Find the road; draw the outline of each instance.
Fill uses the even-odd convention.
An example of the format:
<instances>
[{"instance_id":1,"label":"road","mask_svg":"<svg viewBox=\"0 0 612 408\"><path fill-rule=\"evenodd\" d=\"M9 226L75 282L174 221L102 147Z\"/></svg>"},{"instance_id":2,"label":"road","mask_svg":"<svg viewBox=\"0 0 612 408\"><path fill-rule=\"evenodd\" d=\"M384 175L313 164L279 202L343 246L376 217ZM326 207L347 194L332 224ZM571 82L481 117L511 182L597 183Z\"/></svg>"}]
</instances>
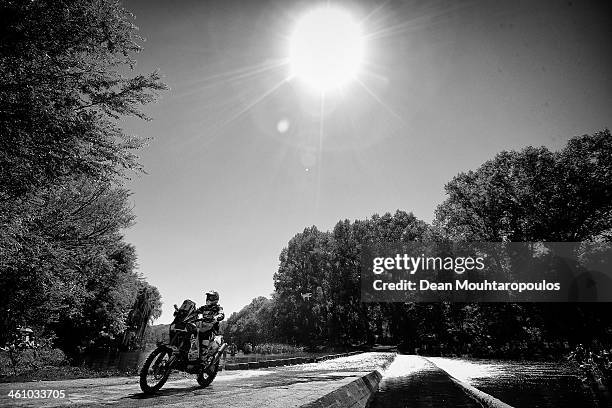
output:
<instances>
[{"instance_id":1,"label":"road","mask_svg":"<svg viewBox=\"0 0 612 408\"><path fill-rule=\"evenodd\" d=\"M316 363L265 369L221 372L209 387L202 389L198 387L194 376L178 375L171 378L157 395L150 397L143 395L139 387L137 377L125 377L0 384L0 406L21 407L94 406L133 407L204 407L209 408L224 407L260 407L285 408L298 407L316 400L324 395L337 389L376 369L382 371L395 357L395 353L365 353ZM65 390L66 398L60 399L12 399L8 397L10 390Z\"/></svg>"}]
</instances>

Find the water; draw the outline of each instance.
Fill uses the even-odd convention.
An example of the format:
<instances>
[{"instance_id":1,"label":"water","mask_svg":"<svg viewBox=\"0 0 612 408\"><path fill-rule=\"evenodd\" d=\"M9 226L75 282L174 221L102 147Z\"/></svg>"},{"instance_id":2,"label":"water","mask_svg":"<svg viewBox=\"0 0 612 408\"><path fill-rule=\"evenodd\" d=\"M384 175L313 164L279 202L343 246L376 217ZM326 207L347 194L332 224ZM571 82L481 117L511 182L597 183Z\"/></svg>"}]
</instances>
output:
<instances>
[{"instance_id":1,"label":"water","mask_svg":"<svg viewBox=\"0 0 612 408\"><path fill-rule=\"evenodd\" d=\"M265 360L284 359L300 357L308 357L312 358L321 357L325 355L329 355L330 353L297 352L296 352L289 352L285 353L263 354L257 353L253 353L247 354L239 353L232 357L229 353L226 353L226 363L232 363L255 362Z\"/></svg>"},{"instance_id":2,"label":"water","mask_svg":"<svg viewBox=\"0 0 612 408\"><path fill-rule=\"evenodd\" d=\"M430 360L453 376L517 408L526 407L540 408L559 407L597 407L592 391L588 388L583 386L576 369L569 364L544 362L523 362L491 360L472 360L468 361L459 359L431 358Z\"/></svg>"},{"instance_id":3,"label":"water","mask_svg":"<svg viewBox=\"0 0 612 408\"><path fill-rule=\"evenodd\" d=\"M417 356L398 355L393 362L383 374L383 378L379 386L379 390L374 396L369 408L440 407L477 408L481 407L465 394L460 387L456 386L445 373L427 360Z\"/></svg>"},{"instance_id":4,"label":"water","mask_svg":"<svg viewBox=\"0 0 612 408\"><path fill-rule=\"evenodd\" d=\"M417 356L399 356L384 374L379 391L374 398L370 408L458 406L479 406L465 399L465 394L460 387L450 380L446 373L516 408L583 408L598 407L591 390L583 386L575 368L566 364L538 362L522 362L466 359L432 358L425 359Z\"/></svg>"},{"instance_id":5,"label":"water","mask_svg":"<svg viewBox=\"0 0 612 408\"><path fill-rule=\"evenodd\" d=\"M136 372L142 365L147 357L153 349L143 351L128 351L124 352L114 351L105 351L91 352L83 355L78 362L79 365L83 365L93 369L102 370L117 370L121 372ZM234 356L227 353L221 361L222 366L226 363L233 363L252 362L264 360L293 358L296 357L319 357L330 354L328 353L291 352L292 353L274 354L259 354L253 353L245 355L241 353Z\"/></svg>"}]
</instances>

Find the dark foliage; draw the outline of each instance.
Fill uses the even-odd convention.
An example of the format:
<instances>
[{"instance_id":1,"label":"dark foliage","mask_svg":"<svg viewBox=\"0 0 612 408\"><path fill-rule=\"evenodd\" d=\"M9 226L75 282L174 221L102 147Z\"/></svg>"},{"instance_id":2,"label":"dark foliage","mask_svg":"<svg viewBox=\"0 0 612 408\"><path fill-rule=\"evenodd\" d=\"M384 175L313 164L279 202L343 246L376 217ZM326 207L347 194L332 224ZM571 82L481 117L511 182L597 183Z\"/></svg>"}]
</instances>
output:
<instances>
[{"instance_id":1,"label":"dark foliage","mask_svg":"<svg viewBox=\"0 0 612 408\"><path fill-rule=\"evenodd\" d=\"M521 151L502 152L476 170L457 175L446 187L448 198L438 207L432 227L403 211L351 222L339 220L332 232L321 232L313 226L296 235L281 252L279 269L274 276L275 292L271 300L259 298L228 321L228 331L243 341L282 341L307 345L328 344L341 345L380 342L400 344L406 351L415 352L514 357L560 355L572 344L612 340L612 312L608 304L485 303L475 304L447 303L360 303L360 258L363 245L389 241L437 241L449 239L459 241L589 241L609 245L612 237L612 139L609 130L590 135L575 137L560 151L552 152L545 148L527 148Z\"/></svg>"},{"instance_id":2,"label":"dark foliage","mask_svg":"<svg viewBox=\"0 0 612 408\"><path fill-rule=\"evenodd\" d=\"M136 272L136 252L132 246L124 242L121 231L130 226L134 219L129 202L129 191L120 186L126 171L140 171L134 150L143 144L143 140L126 134L117 122L123 116L146 118L139 107L154 100L157 92L165 88L158 73L144 75L133 73L139 38L130 14L114 0L41 1L8 1L0 3L0 256L0 343L5 343L18 326L34 327L37 336L55 339L69 353L101 336L117 336L129 326L140 325L159 315L159 295L152 297L146 316L130 310L143 308L139 293L145 284Z\"/></svg>"}]
</instances>

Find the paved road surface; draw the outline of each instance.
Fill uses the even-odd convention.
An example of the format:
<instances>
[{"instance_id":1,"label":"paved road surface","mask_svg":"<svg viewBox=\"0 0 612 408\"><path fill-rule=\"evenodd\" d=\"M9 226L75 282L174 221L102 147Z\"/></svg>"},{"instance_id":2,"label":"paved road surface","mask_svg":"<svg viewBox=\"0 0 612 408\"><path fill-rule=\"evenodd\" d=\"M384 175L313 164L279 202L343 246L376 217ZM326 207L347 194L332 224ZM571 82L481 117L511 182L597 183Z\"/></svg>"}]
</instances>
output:
<instances>
[{"instance_id":1,"label":"paved road surface","mask_svg":"<svg viewBox=\"0 0 612 408\"><path fill-rule=\"evenodd\" d=\"M142 394L136 377L17 383L0 384L0 407L23 407L34 406L38 407L77 406L156 407L204 407L208 408L223 407L261 407L286 408L297 407L316 400L326 394L376 369L388 365L395 355L394 353L365 353L316 363L265 369L221 372L209 387L202 389L198 387L194 376L170 380L162 389L160 393L152 397L146 397ZM46 389L65 390L67 398L61 400L21 399L11 399L6 396L11 389L27 390Z\"/></svg>"}]
</instances>

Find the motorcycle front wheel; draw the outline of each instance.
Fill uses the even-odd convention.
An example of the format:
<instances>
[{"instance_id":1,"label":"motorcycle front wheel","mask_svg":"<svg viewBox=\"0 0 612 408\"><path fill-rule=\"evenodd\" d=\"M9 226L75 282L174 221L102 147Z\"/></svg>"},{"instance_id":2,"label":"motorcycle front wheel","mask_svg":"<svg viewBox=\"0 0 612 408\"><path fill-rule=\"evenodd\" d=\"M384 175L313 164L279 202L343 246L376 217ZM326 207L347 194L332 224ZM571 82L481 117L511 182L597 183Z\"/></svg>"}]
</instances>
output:
<instances>
[{"instance_id":1,"label":"motorcycle front wheel","mask_svg":"<svg viewBox=\"0 0 612 408\"><path fill-rule=\"evenodd\" d=\"M219 367L219 361L217 361L217 363L207 371L208 370L205 370L198 374L197 379L198 384L203 388L211 384L212 382L215 378L217 374Z\"/></svg>"},{"instance_id":2,"label":"motorcycle front wheel","mask_svg":"<svg viewBox=\"0 0 612 408\"><path fill-rule=\"evenodd\" d=\"M151 394L156 392L166 383L171 371L171 361L170 363L171 352L166 347L160 346L153 351L147 358L140 372L140 386L143 392L147 394Z\"/></svg>"}]
</instances>

